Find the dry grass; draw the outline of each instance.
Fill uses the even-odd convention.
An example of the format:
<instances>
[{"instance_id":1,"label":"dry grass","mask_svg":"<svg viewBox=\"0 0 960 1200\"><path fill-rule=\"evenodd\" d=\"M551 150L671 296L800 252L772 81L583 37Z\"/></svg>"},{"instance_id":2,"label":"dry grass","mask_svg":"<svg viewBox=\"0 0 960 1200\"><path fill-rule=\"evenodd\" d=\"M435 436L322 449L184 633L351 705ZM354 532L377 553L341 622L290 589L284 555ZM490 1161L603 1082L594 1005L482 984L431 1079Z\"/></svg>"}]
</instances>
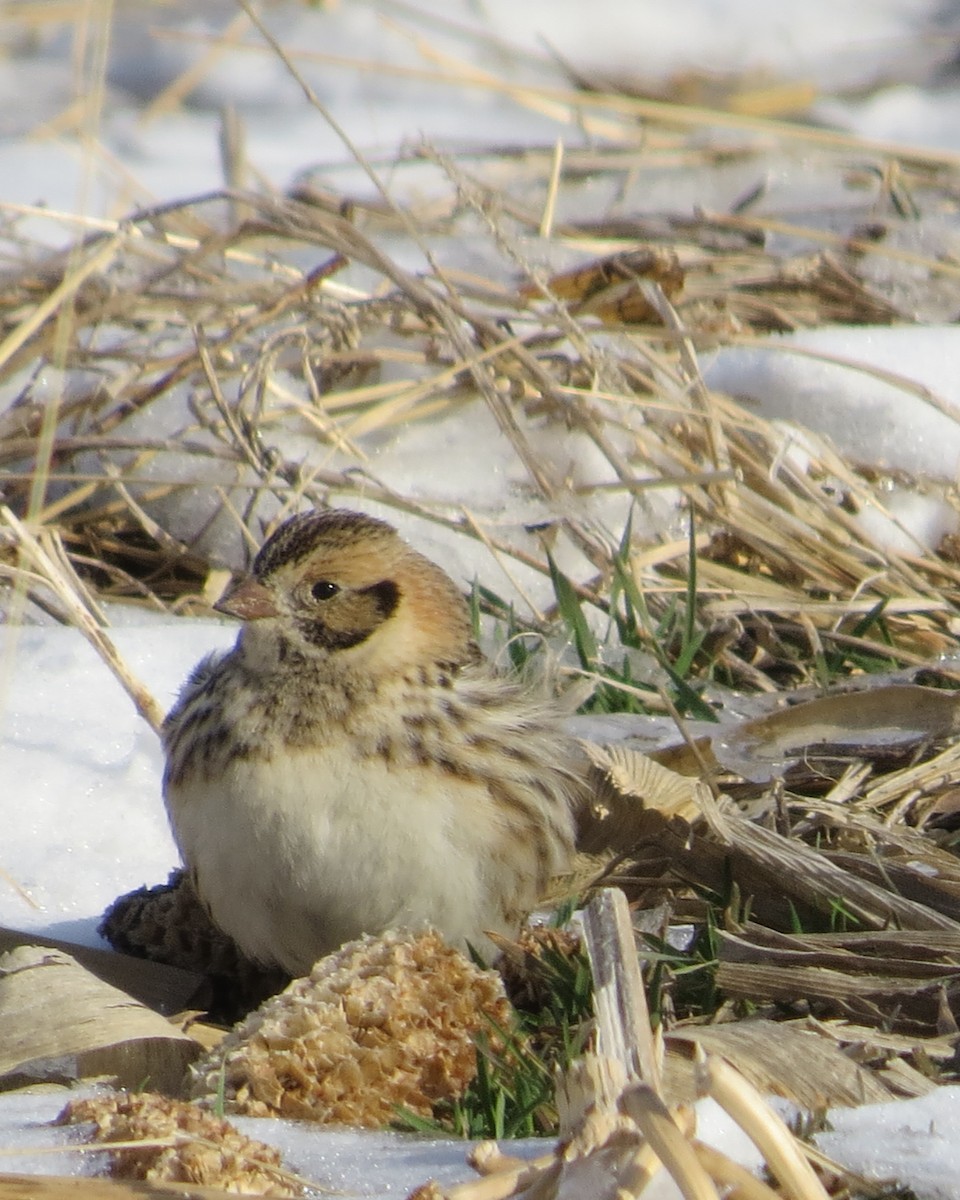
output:
<instances>
[{"instance_id":1,"label":"dry grass","mask_svg":"<svg viewBox=\"0 0 960 1200\"><path fill-rule=\"evenodd\" d=\"M552 513L553 534L581 549L598 573L582 590L602 608L619 530L592 528L584 485L572 505L562 468L537 446L544 429L575 430L598 450L610 469L595 491L642 495L657 486L678 486L702 536L698 576L706 598L727 602L742 594L831 625L846 599L908 601L927 611L955 593L958 568L944 555L891 561L864 540L849 511L883 501L883 483L823 450L822 472L839 478L846 502L783 465L784 432L725 397L708 394L696 374L696 352L777 328L904 319L855 277L860 251L808 253L781 262L759 244L705 249L718 223L705 219L683 233L638 218L620 243L630 248L584 281L582 301L534 300L512 281L522 263L535 289L549 291L547 275L532 263L571 250L572 225L539 240L508 217L501 197L449 159L443 164L453 179L448 210L421 227L415 210L385 217L341 200L346 218L305 196L229 195L168 205L87 237L62 255L11 240L0 295L0 373L16 397L0 417L0 463L8 504L38 526L56 525L72 554L107 594L141 595L167 602L198 590L210 563L153 516L162 500L202 487L219 497L251 546L261 540L258 503L265 494L281 506L370 499L488 541L493 549L546 573L545 558L473 523L455 504L430 504L428 480L404 495L372 476L369 445L404 424L487 406L526 477L520 486ZM436 258L442 245L486 226L487 279L448 269L412 274L396 262L401 216ZM637 582L653 600L672 592L685 571L686 547L659 551L637 536ZM660 286L633 269L638 249L661 254L664 245L683 265L684 295L671 305ZM614 154L592 155L591 176L622 180L625 169ZM651 304L664 307L667 325L605 323L634 309L649 317ZM519 192L546 188L550 158L542 155L540 179L525 180L536 156L527 155ZM577 259L613 249L614 241L576 235ZM308 459L284 452L284 438L312 446ZM923 631L943 630L947 617L932 613L920 621ZM818 615L817 595L832 604L826 623ZM338 282L343 277L366 280L361 289ZM233 222L234 199L245 215Z\"/></svg>"},{"instance_id":2,"label":"dry grass","mask_svg":"<svg viewBox=\"0 0 960 1200\"><path fill-rule=\"evenodd\" d=\"M109 657L101 603L110 597L176 611L206 609L229 557L236 564L277 516L307 504L374 504L484 548L491 591L515 577L519 624L556 632L559 605L543 604L530 580L550 580L549 554L578 565L572 589L596 625L619 612L630 587L646 609L634 648L663 667L685 655L684 624L703 638L684 666L686 684L723 703L719 683L772 694L926 664L954 649L960 569L955 545L912 556L890 556L868 540L853 514L884 503L886 478L821 444L804 475L786 461L784 429L705 387L697 365L703 351L829 323L907 324L960 309L960 266L907 248L914 214L955 207L960 177L957 157L876 144L754 116L578 90L526 89L437 60L426 71L566 119L570 136L547 148L509 147L457 156L421 144L390 167L390 189L372 166L362 195L303 184L287 193L232 188L103 221L0 203L0 389L0 481L8 512L0 525L0 571L49 613L81 624ZM731 935L756 947L763 939L741 919L749 898L754 919L789 932L789 901L808 915L861 896L860 927L948 930L935 955L937 986L903 1013L910 1033L933 1032L956 1016L959 875L949 833L926 828L950 813L958 775L956 751L940 736L895 762L857 746L799 778L753 786L724 779L754 823L723 810L623 854L617 877L639 904L666 897L702 918L705 893L725 895ZM456 419L465 475L474 470L473 423L491 420L508 461L517 518L433 495L429 463L414 481L382 469L381 447L418 424ZM757 205L770 164L831 180L829 201L800 210ZM644 209L643 188L688 195L690 179L743 181L739 199L722 212ZM826 1011L881 1025L894 1010L866 994ZM721 984L781 1004L785 997L741 981L751 953L742 950ZM69 234L68 248L51 253L31 233L39 216ZM596 463L599 476L583 479L557 442ZM913 982L924 951L914 945L898 970ZM870 951L828 946L862 972ZM639 692L656 709L679 702L644 683ZM615 635L592 668L620 660ZM426 168L437 185L421 200L416 185ZM913 862L938 874L925 891ZM23 5L21 19L40 21L40 7ZM633 540L620 546L629 513ZM933 682L956 682L949 666Z\"/></svg>"}]
</instances>

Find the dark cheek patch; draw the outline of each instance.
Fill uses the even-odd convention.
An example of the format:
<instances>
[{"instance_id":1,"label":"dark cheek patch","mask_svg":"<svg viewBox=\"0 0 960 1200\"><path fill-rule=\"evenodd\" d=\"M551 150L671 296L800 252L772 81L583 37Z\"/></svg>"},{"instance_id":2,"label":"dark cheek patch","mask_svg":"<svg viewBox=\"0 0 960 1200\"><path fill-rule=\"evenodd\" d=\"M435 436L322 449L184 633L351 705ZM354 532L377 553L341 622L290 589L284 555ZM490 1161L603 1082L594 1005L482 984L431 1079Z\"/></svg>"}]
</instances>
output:
<instances>
[{"instance_id":1,"label":"dark cheek patch","mask_svg":"<svg viewBox=\"0 0 960 1200\"><path fill-rule=\"evenodd\" d=\"M389 618L396 609L400 596L399 586L391 580L385 580L363 590L360 595L372 599L377 607L379 612L381 621Z\"/></svg>"},{"instance_id":2,"label":"dark cheek patch","mask_svg":"<svg viewBox=\"0 0 960 1200\"><path fill-rule=\"evenodd\" d=\"M351 594L345 593L322 605L322 613L301 617L297 622L302 635L313 644L330 651L345 650L362 643L395 611L400 599L400 590L396 583L386 580Z\"/></svg>"},{"instance_id":3,"label":"dark cheek patch","mask_svg":"<svg viewBox=\"0 0 960 1200\"><path fill-rule=\"evenodd\" d=\"M318 620L301 619L297 622L300 631L307 641L330 651L344 650L359 644L367 639L375 627L360 629L355 627L348 629L339 629Z\"/></svg>"}]
</instances>

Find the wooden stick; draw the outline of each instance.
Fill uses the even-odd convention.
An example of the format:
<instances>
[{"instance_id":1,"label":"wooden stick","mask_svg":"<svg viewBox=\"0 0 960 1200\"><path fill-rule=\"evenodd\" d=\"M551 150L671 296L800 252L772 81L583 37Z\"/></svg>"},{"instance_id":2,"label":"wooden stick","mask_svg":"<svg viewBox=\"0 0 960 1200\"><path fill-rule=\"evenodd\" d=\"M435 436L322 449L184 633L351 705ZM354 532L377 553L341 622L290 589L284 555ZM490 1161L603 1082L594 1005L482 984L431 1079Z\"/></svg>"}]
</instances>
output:
<instances>
[{"instance_id":1,"label":"wooden stick","mask_svg":"<svg viewBox=\"0 0 960 1200\"><path fill-rule=\"evenodd\" d=\"M634 938L634 932L626 897L620 888L605 888L591 900L584 913L584 935L594 980L594 1000L598 1026L598 1055L621 1061L628 1079L642 1079L660 1096L662 1089L660 1058L653 1035Z\"/></svg>"}]
</instances>

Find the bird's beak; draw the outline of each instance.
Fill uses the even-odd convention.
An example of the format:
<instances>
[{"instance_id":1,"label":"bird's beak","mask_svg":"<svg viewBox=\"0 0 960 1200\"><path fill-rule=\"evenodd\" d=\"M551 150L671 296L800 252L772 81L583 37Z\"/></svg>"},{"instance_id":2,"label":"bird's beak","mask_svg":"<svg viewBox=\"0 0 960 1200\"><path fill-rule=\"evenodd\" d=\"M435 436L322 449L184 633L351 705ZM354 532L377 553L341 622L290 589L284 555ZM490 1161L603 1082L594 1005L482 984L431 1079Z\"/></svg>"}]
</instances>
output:
<instances>
[{"instance_id":1,"label":"bird's beak","mask_svg":"<svg viewBox=\"0 0 960 1200\"><path fill-rule=\"evenodd\" d=\"M245 620L254 620L277 616L277 610L272 597L267 588L255 578L251 576L230 585L214 607L216 611Z\"/></svg>"}]
</instances>

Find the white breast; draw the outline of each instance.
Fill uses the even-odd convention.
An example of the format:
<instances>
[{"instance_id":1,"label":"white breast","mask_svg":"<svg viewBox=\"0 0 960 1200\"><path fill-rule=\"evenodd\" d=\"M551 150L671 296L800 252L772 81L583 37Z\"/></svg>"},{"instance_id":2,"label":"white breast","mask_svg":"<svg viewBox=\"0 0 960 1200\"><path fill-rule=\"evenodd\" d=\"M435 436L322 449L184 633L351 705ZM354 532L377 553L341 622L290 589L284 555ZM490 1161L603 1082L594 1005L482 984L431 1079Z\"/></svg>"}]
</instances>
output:
<instances>
[{"instance_id":1,"label":"white breast","mask_svg":"<svg viewBox=\"0 0 960 1200\"><path fill-rule=\"evenodd\" d=\"M306 973L317 958L364 932L375 933L389 927L435 925L449 940L483 946L482 929L505 929L490 877L497 871L497 848L505 833L485 787L424 767L397 768L378 758L358 760L343 743L308 752L287 751L270 762L254 759L235 761L216 782L187 781L170 789L168 808L185 863L195 871L199 889L217 924L254 960L278 963L294 975Z\"/></svg>"}]
</instances>

